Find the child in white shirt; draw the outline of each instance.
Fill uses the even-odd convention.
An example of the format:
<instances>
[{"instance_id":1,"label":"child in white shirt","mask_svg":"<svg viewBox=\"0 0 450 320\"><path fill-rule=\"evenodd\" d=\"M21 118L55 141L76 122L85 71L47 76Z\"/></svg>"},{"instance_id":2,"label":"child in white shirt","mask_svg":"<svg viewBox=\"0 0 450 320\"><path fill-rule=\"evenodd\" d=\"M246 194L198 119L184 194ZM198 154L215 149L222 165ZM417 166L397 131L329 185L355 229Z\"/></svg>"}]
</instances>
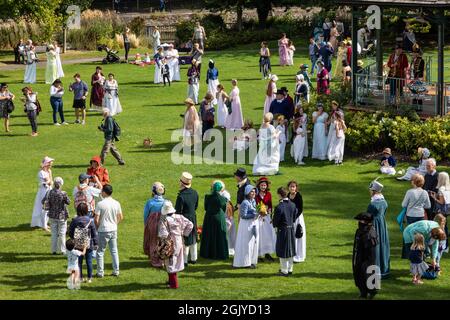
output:
<instances>
[{"instance_id":1,"label":"child in white shirt","mask_svg":"<svg viewBox=\"0 0 450 320\"><path fill-rule=\"evenodd\" d=\"M279 143L280 149L280 161L284 161L286 144L287 140L286 135L286 123L285 119L283 115L279 115L277 119L278 124L276 128L280 133L279 139L280 141L280 145Z\"/></svg>"},{"instance_id":2,"label":"child in white shirt","mask_svg":"<svg viewBox=\"0 0 450 320\"><path fill-rule=\"evenodd\" d=\"M66 246L67 250L66 253L68 260L68 264L67 273L70 275L67 281L67 285L68 289L72 290L76 289L80 289L80 273L78 261L78 256L84 256L86 252L86 247L81 251L75 249L75 241L72 239L68 239L66 242Z\"/></svg>"}]
</instances>

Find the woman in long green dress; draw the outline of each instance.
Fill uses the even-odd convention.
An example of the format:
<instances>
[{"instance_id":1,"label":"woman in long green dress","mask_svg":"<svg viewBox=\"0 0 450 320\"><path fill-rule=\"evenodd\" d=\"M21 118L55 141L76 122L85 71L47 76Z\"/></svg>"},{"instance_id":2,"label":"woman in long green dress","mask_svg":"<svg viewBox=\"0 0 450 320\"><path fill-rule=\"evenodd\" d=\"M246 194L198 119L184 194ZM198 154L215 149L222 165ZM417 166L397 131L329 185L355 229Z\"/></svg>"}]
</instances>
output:
<instances>
[{"instance_id":1,"label":"woman in long green dress","mask_svg":"<svg viewBox=\"0 0 450 320\"><path fill-rule=\"evenodd\" d=\"M45 83L48 84L53 84L53 83L57 78L57 64L56 60L57 56L53 45L49 45L48 48L48 52L46 53L47 59L47 63L45 77Z\"/></svg>"},{"instance_id":2,"label":"woman in long green dress","mask_svg":"<svg viewBox=\"0 0 450 320\"><path fill-rule=\"evenodd\" d=\"M367 212L373 216L373 225L378 236L378 242L375 248L375 261L377 266L379 266L382 279L389 277L390 267L390 246L388 230L385 218L388 205L382 194L383 185L375 180L370 184L369 188L371 195L371 202L368 207Z\"/></svg>"},{"instance_id":3,"label":"woman in long green dress","mask_svg":"<svg viewBox=\"0 0 450 320\"><path fill-rule=\"evenodd\" d=\"M214 181L211 194L206 195L204 203L205 205L205 215L202 230L202 235L200 251L200 256L204 258L211 259L226 260L229 256L227 236L226 215L227 199L219 194L224 188L223 182L219 181Z\"/></svg>"}]
</instances>

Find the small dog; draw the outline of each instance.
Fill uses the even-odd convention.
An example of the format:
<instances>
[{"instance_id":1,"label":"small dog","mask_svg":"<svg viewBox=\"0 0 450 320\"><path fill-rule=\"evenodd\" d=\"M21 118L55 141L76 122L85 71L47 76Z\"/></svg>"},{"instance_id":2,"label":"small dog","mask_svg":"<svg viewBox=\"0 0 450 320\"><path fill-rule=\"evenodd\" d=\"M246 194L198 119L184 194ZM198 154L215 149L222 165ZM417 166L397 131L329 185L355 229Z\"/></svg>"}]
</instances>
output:
<instances>
[{"instance_id":1,"label":"small dog","mask_svg":"<svg viewBox=\"0 0 450 320\"><path fill-rule=\"evenodd\" d=\"M153 142L152 139L148 138L147 138L143 140L143 147L146 148L151 148L153 146Z\"/></svg>"}]
</instances>

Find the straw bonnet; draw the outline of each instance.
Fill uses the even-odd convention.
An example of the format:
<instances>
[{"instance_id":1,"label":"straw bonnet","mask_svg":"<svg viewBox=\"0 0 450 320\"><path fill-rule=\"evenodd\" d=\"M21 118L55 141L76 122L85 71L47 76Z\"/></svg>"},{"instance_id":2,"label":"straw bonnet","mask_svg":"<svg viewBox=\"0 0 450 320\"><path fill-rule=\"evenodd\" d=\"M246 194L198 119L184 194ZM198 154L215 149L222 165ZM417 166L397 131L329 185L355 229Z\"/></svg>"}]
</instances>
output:
<instances>
[{"instance_id":1,"label":"straw bonnet","mask_svg":"<svg viewBox=\"0 0 450 320\"><path fill-rule=\"evenodd\" d=\"M194 105L195 105L194 101L190 98L187 98L184 102L185 104Z\"/></svg>"},{"instance_id":2,"label":"straw bonnet","mask_svg":"<svg viewBox=\"0 0 450 320\"><path fill-rule=\"evenodd\" d=\"M172 202L168 200L166 200L163 205L162 209L161 210L161 215L166 215L171 214L176 212L175 208L173 206Z\"/></svg>"},{"instance_id":3,"label":"straw bonnet","mask_svg":"<svg viewBox=\"0 0 450 320\"><path fill-rule=\"evenodd\" d=\"M276 75L272 75L270 78L270 80L275 81L275 82L279 80L278 76Z\"/></svg>"},{"instance_id":4,"label":"straw bonnet","mask_svg":"<svg viewBox=\"0 0 450 320\"><path fill-rule=\"evenodd\" d=\"M391 149L390 148L386 148L383 150L383 154L393 155L392 154Z\"/></svg>"},{"instance_id":5,"label":"straw bonnet","mask_svg":"<svg viewBox=\"0 0 450 320\"><path fill-rule=\"evenodd\" d=\"M44 166L45 166L54 161L54 159L47 156L42 160L42 161L41 165Z\"/></svg>"},{"instance_id":6,"label":"straw bonnet","mask_svg":"<svg viewBox=\"0 0 450 320\"><path fill-rule=\"evenodd\" d=\"M180 181L185 187L189 188L191 186L193 177L189 172L183 172L181 176Z\"/></svg>"}]
</instances>

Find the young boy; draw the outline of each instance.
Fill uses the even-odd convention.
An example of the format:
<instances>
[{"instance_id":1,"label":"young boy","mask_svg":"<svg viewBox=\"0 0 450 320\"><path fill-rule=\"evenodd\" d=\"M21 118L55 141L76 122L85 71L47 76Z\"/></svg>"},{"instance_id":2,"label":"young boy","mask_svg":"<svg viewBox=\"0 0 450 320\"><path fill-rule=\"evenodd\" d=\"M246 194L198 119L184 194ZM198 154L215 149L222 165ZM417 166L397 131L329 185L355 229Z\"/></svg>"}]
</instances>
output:
<instances>
[{"instance_id":1,"label":"young boy","mask_svg":"<svg viewBox=\"0 0 450 320\"><path fill-rule=\"evenodd\" d=\"M163 82L165 87L166 85L166 79L168 83L170 87L171 86L170 77L170 69L168 64L166 60L164 59L162 63L161 72L162 72Z\"/></svg>"}]
</instances>

